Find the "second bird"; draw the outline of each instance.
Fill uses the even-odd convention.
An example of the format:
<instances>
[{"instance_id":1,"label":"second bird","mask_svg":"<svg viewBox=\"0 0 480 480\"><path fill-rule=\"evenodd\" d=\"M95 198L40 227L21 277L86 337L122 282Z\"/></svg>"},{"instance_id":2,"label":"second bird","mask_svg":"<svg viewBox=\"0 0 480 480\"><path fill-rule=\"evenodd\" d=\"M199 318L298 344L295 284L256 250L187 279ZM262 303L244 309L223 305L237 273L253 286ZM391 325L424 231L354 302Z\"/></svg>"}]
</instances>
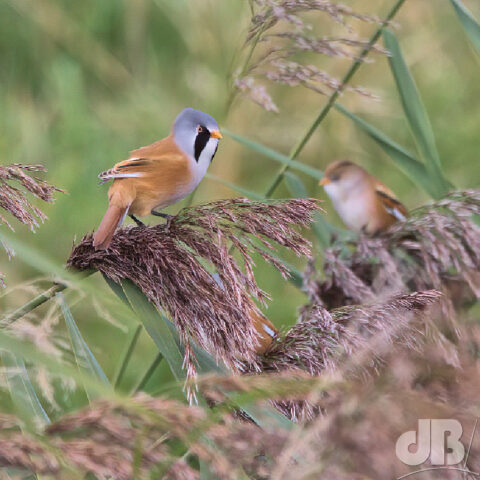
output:
<instances>
[{"instance_id":1,"label":"second bird","mask_svg":"<svg viewBox=\"0 0 480 480\"><path fill-rule=\"evenodd\" d=\"M214 118L207 114L188 107L182 111L175 120L171 134L167 137L152 144L132 151L128 159L116 164L113 168L100 174L99 177L104 181L114 179L108 193L109 206L94 236L93 244L96 249L106 249L110 244L116 229L123 221L127 213L137 224L141 224L137 217L153 214L165 218L169 216L155 210L164 208L183 199L195 189L203 178L217 150L219 140L222 136L217 123Z\"/></svg>"},{"instance_id":2,"label":"second bird","mask_svg":"<svg viewBox=\"0 0 480 480\"><path fill-rule=\"evenodd\" d=\"M328 166L320 183L332 201L334 207L348 228L354 231L363 232L370 235L374 235L382 232L399 220L404 221L409 214L405 207L385 185L360 166L348 161L333 162Z\"/></svg>"}]
</instances>

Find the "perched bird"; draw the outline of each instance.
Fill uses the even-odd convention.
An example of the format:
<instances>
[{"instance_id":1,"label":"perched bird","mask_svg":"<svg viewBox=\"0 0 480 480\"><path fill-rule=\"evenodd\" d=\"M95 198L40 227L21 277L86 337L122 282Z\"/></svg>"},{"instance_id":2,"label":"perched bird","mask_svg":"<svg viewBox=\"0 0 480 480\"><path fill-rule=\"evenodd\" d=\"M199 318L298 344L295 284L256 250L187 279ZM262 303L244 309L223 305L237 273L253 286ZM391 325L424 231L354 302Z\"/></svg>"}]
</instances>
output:
<instances>
[{"instance_id":1,"label":"perched bird","mask_svg":"<svg viewBox=\"0 0 480 480\"><path fill-rule=\"evenodd\" d=\"M260 355L262 355L267 351L274 340L278 336L278 331L272 323L265 316L256 314L257 313L252 312L251 317L253 325L256 330L258 334L258 341L259 343L256 347L255 352Z\"/></svg>"},{"instance_id":2,"label":"perched bird","mask_svg":"<svg viewBox=\"0 0 480 480\"><path fill-rule=\"evenodd\" d=\"M374 235L384 231L398 220L403 221L407 218L408 212L404 205L398 200L390 189L360 166L348 161L337 161L328 166L320 183L332 201L334 208L348 228L354 231Z\"/></svg>"},{"instance_id":3,"label":"perched bird","mask_svg":"<svg viewBox=\"0 0 480 480\"><path fill-rule=\"evenodd\" d=\"M164 208L183 199L195 189L203 178L217 150L219 140L222 136L217 123L214 118L203 112L188 107L178 115L169 136L152 144L132 151L128 159L116 164L113 168L100 174L99 178L103 181L114 180L108 192L109 206L94 236L93 243L95 249L106 249L110 244L116 229L123 221L127 214L139 225L144 225L137 217L145 216L150 214L167 218L171 217L155 210Z\"/></svg>"}]
</instances>

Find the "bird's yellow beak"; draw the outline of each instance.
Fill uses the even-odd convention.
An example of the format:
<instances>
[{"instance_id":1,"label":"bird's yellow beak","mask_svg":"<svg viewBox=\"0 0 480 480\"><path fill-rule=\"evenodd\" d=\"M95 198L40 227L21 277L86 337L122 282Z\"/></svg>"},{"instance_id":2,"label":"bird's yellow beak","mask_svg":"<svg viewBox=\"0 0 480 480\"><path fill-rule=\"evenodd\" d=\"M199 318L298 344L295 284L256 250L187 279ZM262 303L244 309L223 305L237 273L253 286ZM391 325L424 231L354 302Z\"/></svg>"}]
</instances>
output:
<instances>
[{"instance_id":1,"label":"bird's yellow beak","mask_svg":"<svg viewBox=\"0 0 480 480\"><path fill-rule=\"evenodd\" d=\"M319 185L324 186L330 184L331 182L330 178L326 176L325 176L320 180Z\"/></svg>"},{"instance_id":2,"label":"bird's yellow beak","mask_svg":"<svg viewBox=\"0 0 480 480\"><path fill-rule=\"evenodd\" d=\"M223 137L219 130L215 130L211 132L210 135L211 138L222 139Z\"/></svg>"}]
</instances>

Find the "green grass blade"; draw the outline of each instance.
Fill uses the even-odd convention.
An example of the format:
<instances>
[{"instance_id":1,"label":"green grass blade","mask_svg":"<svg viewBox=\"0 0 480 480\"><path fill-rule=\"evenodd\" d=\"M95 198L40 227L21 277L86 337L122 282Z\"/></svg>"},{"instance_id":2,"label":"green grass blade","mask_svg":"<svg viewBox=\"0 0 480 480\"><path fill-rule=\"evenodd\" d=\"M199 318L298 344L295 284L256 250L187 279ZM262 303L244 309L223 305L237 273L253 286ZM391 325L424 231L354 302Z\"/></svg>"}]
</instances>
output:
<instances>
[{"instance_id":1,"label":"green grass blade","mask_svg":"<svg viewBox=\"0 0 480 480\"><path fill-rule=\"evenodd\" d=\"M44 427L50 423L50 419L42 406L33 386L23 360L20 356L16 355L10 351L2 350L1 356L4 367L6 367L6 375L12 400L18 417L22 420L25 426L28 431L36 431Z\"/></svg>"},{"instance_id":2,"label":"green grass blade","mask_svg":"<svg viewBox=\"0 0 480 480\"><path fill-rule=\"evenodd\" d=\"M6 334L0 330L0 349L4 349L21 358L32 363L44 366L52 373L72 379L77 383L86 385L98 395L106 398L119 399L123 398L115 393L109 386L88 374L84 371L60 361L55 357L39 351L33 346L31 342L23 341Z\"/></svg>"},{"instance_id":3,"label":"green grass blade","mask_svg":"<svg viewBox=\"0 0 480 480\"><path fill-rule=\"evenodd\" d=\"M139 324L133 327L133 332L128 335L126 345L123 352L121 356L121 361L118 365L114 376L112 382L114 388L117 388L121 381L125 372L138 340L140 334L143 326Z\"/></svg>"},{"instance_id":4,"label":"green grass blade","mask_svg":"<svg viewBox=\"0 0 480 480\"><path fill-rule=\"evenodd\" d=\"M285 178L287 187L291 195L296 198L309 198L309 196L305 185L299 177L295 174L291 172L287 171L285 174Z\"/></svg>"},{"instance_id":5,"label":"green grass blade","mask_svg":"<svg viewBox=\"0 0 480 480\"><path fill-rule=\"evenodd\" d=\"M138 382L133 388L131 392L134 394L142 390L143 390L157 368L164 359L163 355L159 351L151 363L148 368Z\"/></svg>"},{"instance_id":6,"label":"green grass blade","mask_svg":"<svg viewBox=\"0 0 480 480\"><path fill-rule=\"evenodd\" d=\"M112 281L108 282L109 285L113 284L115 285L114 292L125 302L132 308L131 305L132 298L138 296L139 298L143 298L142 302L148 302L149 306L147 312L151 315L153 320L155 320L154 310L158 316L157 320L162 321L168 328L171 334L171 339L172 337L183 359L184 350L179 338L178 333L173 324L151 304L140 289L132 282L125 279L121 286ZM209 354L192 342L192 347L199 363L199 373L208 373L214 371L225 374L226 370L222 369ZM131 290L131 296L127 297L124 291L125 286L125 282L129 283ZM185 378L185 374L183 371L181 378ZM155 328L153 324L151 328Z\"/></svg>"},{"instance_id":7,"label":"green grass blade","mask_svg":"<svg viewBox=\"0 0 480 480\"><path fill-rule=\"evenodd\" d=\"M265 197L255 192L246 189L242 187L227 181L215 175L207 173L206 178L221 184L241 194L242 195L252 199L261 201L265 199Z\"/></svg>"},{"instance_id":8,"label":"green grass blade","mask_svg":"<svg viewBox=\"0 0 480 480\"><path fill-rule=\"evenodd\" d=\"M390 54L389 58L389 62L398 90L403 108L416 142L422 159L424 160L426 168L430 175L432 181L436 183L436 187L445 193L449 190L449 186L442 173L439 156L437 150L433 132L429 119L420 96L413 78L410 73L402 54L400 47L396 38L392 31L386 29L383 33L385 45Z\"/></svg>"},{"instance_id":9,"label":"green grass blade","mask_svg":"<svg viewBox=\"0 0 480 480\"><path fill-rule=\"evenodd\" d=\"M474 18L470 11L466 8L461 0L450 0L468 37L474 46L477 52L480 54L480 25Z\"/></svg>"},{"instance_id":10,"label":"green grass blade","mask_svg":"<svg viewBox=\"0 0 480 480\"><path fill-rule=\"evenodd\" d=\"M431 181L429 174L424 165L409 152L392 140L382 132L364 120L354 114L340 104L336 104L335 108L344 115L349 118L361 129L373 139L385 152L399 169L421 188L434 198L438 198L442 192L437 188L435 183Z\"/></svg>"},{"instance_id":11,"label":"green grass blade","mask_svg":"<svg viewBox=\"0 0 480 480\"><path fill-rule=\"evenodd\" d=\"M120 300L125 303L125 305L131 308L131 306L125 293L123 289L119 284L115 282L106 275L102 273L102 275L104 279L115 295L117 295Z\"/></svg>"},{"instance_id":12,"label":"green grass blade","mask_svg":"<svg viewBox=\"0 0 480 480\"><path fill-rule=\"evenodd\" d=\"M132 307L159 350L167 361L171 369L174 376L177 380L185 380L186 374L183 368L183 355L172 332L169 327L153 304L147 299L143 293L134 283L126 279L122 281L123 289Z\"/></svg>"},{"instance_id":13,"label":"green grass blade","mask_svg":"<svg viewBox=\"0 0 480 480\"><path fill-rule=\"evenodd\" d=\"M261 144L222 128L222 133L224 133L231 137L232 139L256 152L282 164L283 165L287 165L292 169L299 171L319 180L323 177L323 172L313 167L306 165Z\"/></svg>"},{"instance_id":14,"label":"green grass blade","mask_svg":"<svg viewBox=\"0 0 480 480\"><path fill-rule=\"evenodd\" d=\"M94 378L105 385L109 385L108 379L84 339L76 323L69 307L62 293L57 293L56 298L60 305L66 324L78 368L84 370ZM97 394L96 390L91 390L88 386L84 385L89 401L95 398Z\"/></svg>"}]
</instances>

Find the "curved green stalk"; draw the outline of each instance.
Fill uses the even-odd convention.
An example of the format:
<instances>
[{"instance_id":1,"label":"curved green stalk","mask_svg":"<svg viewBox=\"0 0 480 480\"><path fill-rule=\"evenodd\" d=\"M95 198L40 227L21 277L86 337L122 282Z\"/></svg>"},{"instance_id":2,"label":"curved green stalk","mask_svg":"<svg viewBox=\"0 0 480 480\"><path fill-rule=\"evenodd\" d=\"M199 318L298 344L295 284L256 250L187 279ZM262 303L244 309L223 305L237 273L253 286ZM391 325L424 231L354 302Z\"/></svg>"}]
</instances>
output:
<instances>
[{"instance_id":1,"label":"curved green stalk","mask_svg":"<svg viewBox=\"0 0 480 480\"><path fill-rule=\"evenodd\" d=\"M397 0L393 7L387 15L381 25L373 35L358 57L355 60L343 78L338 88L332 94L318 115L307 130L305 134L293 148L290 153L289 157L294 160L300 153L308 142L315 131L327 115L340 95L357 71L365 58L374 46L380 37L386 25L392 20L406 0ZM272 196L274 192L281 182L285 173L289 169L289 165L284 165L280 170L276 177L267 191L265 195L267 198Z\"/></svg>"}]
</instances>

